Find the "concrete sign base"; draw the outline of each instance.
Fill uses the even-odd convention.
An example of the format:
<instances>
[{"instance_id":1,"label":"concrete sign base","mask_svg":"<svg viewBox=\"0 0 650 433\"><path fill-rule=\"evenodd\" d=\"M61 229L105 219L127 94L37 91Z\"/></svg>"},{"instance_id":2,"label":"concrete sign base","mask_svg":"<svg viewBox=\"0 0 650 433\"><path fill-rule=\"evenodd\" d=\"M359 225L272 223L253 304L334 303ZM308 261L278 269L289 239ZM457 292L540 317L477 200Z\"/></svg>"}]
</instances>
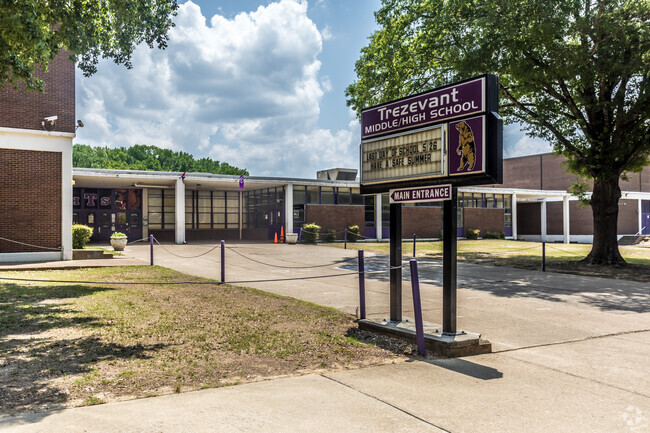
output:
<instances>
[{"instance_id":1,"label":"concrete sign base","mask_svg":"<svg viewBox=\"0 0 650 433\"><path fill-rule=\"evenodd\" d=\"M456 335L448 335L442 334L442 325L424 322L424 328L425 346L429 354L451 358L465 356L491 353L491 342L481 339L481 334L470 332L459 331ZM411 320L406 320L398 322L383 320L362 319L358 321L360 329L377 332L398 337L412 343L416 343L415 321Z\"/></svg>"}]
</instances>

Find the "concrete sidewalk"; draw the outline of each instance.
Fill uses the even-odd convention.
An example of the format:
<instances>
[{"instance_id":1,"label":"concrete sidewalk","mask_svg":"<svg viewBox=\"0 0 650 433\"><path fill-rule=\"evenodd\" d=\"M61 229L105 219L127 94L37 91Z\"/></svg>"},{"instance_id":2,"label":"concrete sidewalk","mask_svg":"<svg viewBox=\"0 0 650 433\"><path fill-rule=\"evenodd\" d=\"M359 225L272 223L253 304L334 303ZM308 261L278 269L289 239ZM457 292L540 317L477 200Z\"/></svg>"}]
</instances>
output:
<instances>
[{"instance_id":1,"label":"concrete sidewalk","mask_svg":"<svg viewBox=\"0 0 650 433\"><path fill-rule=\"evenodd\" d=\"M458 327L483 333L498 353L451 360L413 360L392 365L275 380L175 395L0 419L1 431L371 431L375 432L414 431L531 431L650 432L650 291L648 284L502 268L459 264ZM355 251L303 245L230 244L226 256L226 280L248 281L245 285L334 307L354 314L358 301ZM195 258L215 245L165 245L155 251L155 263L194 275L219 278L219 249ZM441 322L440 263L433 261L419 260L425 321ZM388 316L388 273L368 274L367 289L369 316L379 318ZM387 270L387 257L367 253L367 265L370 270ZM148 262L148 246L127 247L127 256ZM404 282L404 316L411 315L410 283ZM259 281L313 276L332 276L327 278L286 281Z\"/></svg>"}]
</instances>

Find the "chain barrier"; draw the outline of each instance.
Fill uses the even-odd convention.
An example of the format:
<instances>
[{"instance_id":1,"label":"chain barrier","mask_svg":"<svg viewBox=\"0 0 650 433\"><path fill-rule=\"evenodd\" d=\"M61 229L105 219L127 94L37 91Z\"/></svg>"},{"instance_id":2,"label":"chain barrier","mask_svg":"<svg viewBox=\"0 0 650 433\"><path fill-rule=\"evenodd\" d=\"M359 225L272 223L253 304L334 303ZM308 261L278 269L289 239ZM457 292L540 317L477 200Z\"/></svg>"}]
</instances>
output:
<instances>
[{"instance_id":1,"label":"chain barrier","mask_svg":"<svg viewBox=\"0 0 650 433\"><path fill-rule=\"evenodd\" d=\"M147 238L144 238L133 241L127 242L127 246L128 245L134 244L140 242L147 241L149 240L148 236Z\"/></svg>"},{"instance_id":2,"label":"chain barrier","mask_svg":"<svg viewBox=\"0 0 650 433\"><path fill-rule=\"evenodd\" d=\"M332 278L354 275L359 275L358 271L354 272L350 272L333 275L326 275L299 277L275 279L249 280L233 281L220 282L218 281L187 281L171 282L167 281L159 282L117 282L95 281L67 280L53 280L35 279L8 277L0 276L0 280L28 282L50 283L73 284L86 284L109 285L113 286L118 285L209 285L234 284L250 283L286 281ZM397 267L390 267L384 270L372 271L362 271L361 274L371 274L384 273L393 269L399 269L404 267L402 265Z\"/></svg>"},{"instance_id":3,"label":"chain barrier","mask_svg":"<svg viewBox=\"0 0 650 433\"><path fill-rule=\"evenodd\" d=\"M13 240L1 237L0 236L0 240L3 240L8 242L17 244L30 247L36 248L53 251L61 251L62 247L53 248L49 247L45 247L31 244Z\"/></svg>"},{"instance_id":4,"label":"chain barrier","mask_svg":"<svg viewBox=\"0 0 650 433\"><path fill-rule=\"evenodd\" d=\"M329 266L333 266L336 264L331 263L319 265L307 266L281 266L273 264L268 263L254 259L243 254L230 247L225 248L230 250L236 254L246 259L259 264L272 267L279 267L283 269L305 269L325 267ZM348 262L352 260L357 260L353 257L342 260L345 262Z\"/></svg>"},{"instance_id":5,"label":"chain barrier","mask_svg":"<svg viewBox=\"0 0 650 433\"><path fill-rule=\"evenodd\" d=\"M197 255L191 256L187 256L179 255L174 253L163 245L154 237L154 241L162 248L170 254L176 257L181 258L189 259L192 258L197 258L207 254L218 248L220 248L220 244L203 253Z\"/></svg>"},{"instance_id":6,"label":"chain barrier","mask_svg":"<svg viewBox=\"0 0 650 433\"><path fill-rule=\"evenodd\" d=\"M549 248L562 252L570 254L577 256L585 256L585 254L583 253L578 253L570 251L560 249L551 245L547 244L546 247Z\"/></svg>"}]
</instances>

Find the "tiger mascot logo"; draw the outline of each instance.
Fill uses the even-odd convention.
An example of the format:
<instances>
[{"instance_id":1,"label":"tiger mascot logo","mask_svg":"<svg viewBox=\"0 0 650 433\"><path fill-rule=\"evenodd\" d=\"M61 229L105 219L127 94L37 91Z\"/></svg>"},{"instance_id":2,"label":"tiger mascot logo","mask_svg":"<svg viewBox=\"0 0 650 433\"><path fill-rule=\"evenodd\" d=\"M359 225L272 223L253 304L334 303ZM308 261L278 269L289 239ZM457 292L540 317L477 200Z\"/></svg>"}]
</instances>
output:
<instances>
[{"instance_id":1,"label":"tiger mascot logo","mask_svg":"<svg viewBox=\"0 0 650 433\"><path fill-rule=\"evenodd\" d=\"M458 167L457 171L463 170L469 164L468 171L473 170L476 161L474 137L473 133L469 125L466 122L462 121L454 127L459 131L459 143L456 151L458 155L462 155L459 167Z\"/></svg>"}]
</instances>

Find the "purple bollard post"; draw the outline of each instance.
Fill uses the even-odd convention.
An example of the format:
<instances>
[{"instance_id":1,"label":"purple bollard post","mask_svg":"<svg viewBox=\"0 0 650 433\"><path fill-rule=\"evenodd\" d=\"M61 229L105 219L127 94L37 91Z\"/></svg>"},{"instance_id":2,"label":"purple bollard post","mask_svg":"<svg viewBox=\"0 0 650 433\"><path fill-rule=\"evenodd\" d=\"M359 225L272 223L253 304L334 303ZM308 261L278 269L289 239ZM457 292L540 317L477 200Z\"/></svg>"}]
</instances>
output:
<instances>
[{"instance_id":1,"label":"purple bollard post","mask_svg":"<svg viewBox=\"0 0 650 433\"><path fill-rule=\"evenodd\" d=\"M154 236L152 235L150 235L150 265L153 266L154 264L154 254L153 256L154 250Z\"/></svg>"},{"instance_id":2,"label":"purple bollard post","mask_svg":"<svg viewBox=\"0 0 650 433\"><path fill-rule=\"evenodd\" d=\"M546 271L545 254L545 241L543 241L542 244L542 272L544 272Z\"/></svg>"},{"instance_id":3,"label":"purple bollard post","mask_svg":"<svg viewBox=\"0 0 650 433\"><path fill-rule=\"evenodd\" d=\"M221 282L224 283L225 281L225 241L221 239Z\"/></svg>"},{"instance_id":4,"label":"purple bollard post","mask_svg":"<svg viewBox=\"0 0 650 433\"><path fill-rule=\"evenodd\" d=\"M416 330L416 337L418 349L418 354L422 356L426 356L425 344L423 326L420 294L419 279L417 267L417 259L411 259L410 262L411 279L413 296L414 311Z\"/></svg>"},{"instance_id":5,"label":"purple bollard post","mask_svg":"<svg viewBox=\"0 0 650 433\"><path fill-rule=\"evenodd\" d=\"M345 230L344 239L344 249L347 249L348 229L347 231L347 227Z\"/></svg>"},{"instance_id":6,"label":"purple bollard post","mask_svg":"<svg viewBox=\"0 0 650 433\"><path fill-rule=\"evenodd\" d=\"M413 258L417 257L416 256L416 234L413 234Z\"/></svg>"},{"instance_id":7,"label":"purple bollard post","mask_svg":"<svg viewBox=\"0 0 650 433\"><path fill-rule=\"evenodd\" d=\"M366 313L365 290L365 271L364 252L361 248L358 252L358 257L359 279L359 286L360 308L360 314L359 319L366 319Z\"/></svg>"},{"instance_id":8,"label":"purple bollard post","mask_svg":"<svg viewBox=\"0 0 650 433\"><path fill-rule=\"evenodd\" d=\"M301 243L303 229L301 228L300 228L299 232L298 241L296 242Z\"/></svg>"}]
</instances>

